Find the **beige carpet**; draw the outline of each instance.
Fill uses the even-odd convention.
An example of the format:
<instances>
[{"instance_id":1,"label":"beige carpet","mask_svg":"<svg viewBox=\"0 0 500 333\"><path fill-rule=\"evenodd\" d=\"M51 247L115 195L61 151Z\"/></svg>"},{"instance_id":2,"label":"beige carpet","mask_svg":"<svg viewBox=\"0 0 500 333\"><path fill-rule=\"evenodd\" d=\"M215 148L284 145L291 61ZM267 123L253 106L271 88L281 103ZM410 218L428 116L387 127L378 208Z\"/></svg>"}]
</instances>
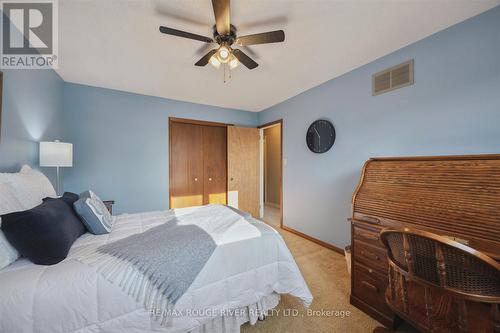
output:
<instances>
[{"instance_id":1,"label":"beige carpet","mask_svg":"<svg viewBox=\"0 0 500 333\"><path fill-rule=\"evenodd\" d=\"M271 205L265 204L264 207L264 215L262 219L264 221L269 224L275 228L279 228L280 224L280 208Z\"/></svg>"},{"instance_id":2,"label":"beige carpet","mask_svg":"<svg viewBox=\"0 0 500 333\"><path fill-rule=\"evenodd\" d=\"M311 310L322 310L333 311L331 316L326 315L310 316L298 301L293 297L286 295L282 296L281 302L274 313L267 317L265 321L259 321L253 326L247 324L243 325L241 331L245 333L278 332L292 333L297 332L319 332L338 333L350 332L371 333L374 328L381 324L349 304L350 280L347 270L344 256L283 230L278 229L283 236L295 259L313 295L314 299ZM335 315L334 311L349 311L350 315L343 318ZM286 314L286 309L294 309L299 311L298 315ZM400 332L410 332L411 330L403 328Z\"/></svg>"}]
</instances>

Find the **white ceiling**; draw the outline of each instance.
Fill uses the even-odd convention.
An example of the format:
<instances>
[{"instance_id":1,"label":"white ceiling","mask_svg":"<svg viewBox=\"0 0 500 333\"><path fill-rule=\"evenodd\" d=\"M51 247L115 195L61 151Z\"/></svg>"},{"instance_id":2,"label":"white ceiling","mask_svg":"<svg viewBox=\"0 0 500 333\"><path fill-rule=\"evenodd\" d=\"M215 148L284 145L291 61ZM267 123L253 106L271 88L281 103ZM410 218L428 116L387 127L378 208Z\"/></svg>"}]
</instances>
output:
<instances>
[{"instance_id":1,"label":"white ceiling","mask_svg":"<svg viewBox=\"0 0 500 333\"><path fill-rule=\"evenodd\" d=\"M202 68L192 65L208 50L203 43L159 33L158 26L163 25L211 37L214 16L210 0L63 0L59 2L60 60L58 72L65 81L223 107L253 111L260 111L418 40L498 5L500 0L289 0L231 0L231 18L240 35L283 29L286 35L285 43L251 46L260 67L251 71L240 65L232 74L232 80L223 83L223 72L208 65Z\"/></svg>"}]
</instances>

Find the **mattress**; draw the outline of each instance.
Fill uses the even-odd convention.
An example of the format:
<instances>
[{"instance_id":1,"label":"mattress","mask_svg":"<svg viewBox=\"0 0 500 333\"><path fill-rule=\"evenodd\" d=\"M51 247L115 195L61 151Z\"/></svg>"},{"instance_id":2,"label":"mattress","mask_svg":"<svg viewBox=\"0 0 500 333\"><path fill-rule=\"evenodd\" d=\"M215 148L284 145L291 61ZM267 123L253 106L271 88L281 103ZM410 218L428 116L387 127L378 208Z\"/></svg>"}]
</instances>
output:
<instances>
[{"instance_id":1,"label":"mattress","mask_svg":"<svg viewBox=\"0 0 500 333\"><path fill-rule=\"evenodd\" d=\"M232 325L248 320L255 323L256 313L248 314L249 310L265 310L275 306L278 294L290 294L299 298L306 307L312 302L312 296L292 256L280 235L271 227L257 220L247 216L224 233L211 257L185 294L180 298L171 314L172 319L162 326L159 321L151 320L151 315L143 306L114 284L106 280L92 267L77 260L79 253L147 230L164 222L173 215L192 214L204 207L189 208L136 214L125 214L116 217L111 233L104 235L83 234L73 245L67 258L58 264L50 266L38 266L22 258L0 271L0 332L153 332L170 332L210 331L206 327L229 326L223 322L232 319ZM231 309L245 309L248 313L235 315Z\"/></svg>"}]
</instances>

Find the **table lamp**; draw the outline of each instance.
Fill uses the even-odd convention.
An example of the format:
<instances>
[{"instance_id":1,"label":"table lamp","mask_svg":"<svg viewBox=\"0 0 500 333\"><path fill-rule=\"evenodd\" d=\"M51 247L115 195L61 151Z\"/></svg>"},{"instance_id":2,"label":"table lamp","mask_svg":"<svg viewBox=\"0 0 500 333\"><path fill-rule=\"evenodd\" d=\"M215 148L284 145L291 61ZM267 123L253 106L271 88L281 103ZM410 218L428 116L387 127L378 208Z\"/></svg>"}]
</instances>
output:
<instances>
[{"instance_id":1,"label":"table lamp","mask_svg":"<svg viewBox=\"0 0 500 333\"><path fill-rule=\"evenodd\" d=\"M60 167L73 167L73 145L70 143L66 143L60 142L57 140L53 142L40 142L39 153L39 159L40 167L56 167L57 177L56 183L56 187L57 195L61 195L61 190Z\"/></svg>"}]
</instances>

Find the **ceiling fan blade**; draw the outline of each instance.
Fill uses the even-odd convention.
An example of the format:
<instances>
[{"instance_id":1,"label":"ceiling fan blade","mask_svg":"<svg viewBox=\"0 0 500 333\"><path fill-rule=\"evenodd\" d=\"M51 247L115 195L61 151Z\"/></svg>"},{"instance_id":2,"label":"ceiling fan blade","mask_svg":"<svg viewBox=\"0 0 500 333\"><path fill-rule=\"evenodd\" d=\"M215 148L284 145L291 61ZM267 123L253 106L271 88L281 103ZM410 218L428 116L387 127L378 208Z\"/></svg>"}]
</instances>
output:
<instances>
[{"instance_id":1,"label":"ceiling fan blade","mask_svg":"<svg viewBox=\"0 0 500 333\"><path fill-rule=\"evenodd\" d=\"M187 32L170 28L161 25L159 29L161 33L162 33L171 35L190 39L196 40L208 43L212 43L213 41L212 39L207 37Z\"/></svg>"},{"instance_id":2,"label":"ceiling fan blade","mask_svg":"<svg viewBox=\"0 0 500 333\"><path fill-rule=\"evenodd\" d=\"M241 50L251 57L251 58L258 59L260 58L258 54L249 46L241 46Z\"/></svg>"},{"instance_id":3,"label":"ceiling fan blade","mask_svg":"<svg viewBox=\"0 0 500 333\"><path fill-rule=\"evenodd\" d=\"M221 35L225 35L230 33L230 0L212 0L212 4L215 16L217 32Z\"/></svg>"},{"instance_id":4,"label":"ceiling fan blade","mask_svg":"<svg viewBox=\"0 0 500 333\"><path fill-rule=\"evenodd\" d=\"M213 43L203 43L205 44L201 44L201 46L194 52L195 56L201 56L205 54L209 51L214 47Z\"/></svg>"},{"instance_id":5,"label":"ceiling fan blade","mask_svg":"<svg viewBox=\"0 0 500 333\"><path fill-rule=\"evenodd\" d=\"M257 67L258 65L256 62L249 57L242 51L238 49L234 49L233 51L233 55L244 65L249 69L253 69Z\"/></svg>"},{"instance_id":6,"label":"ceiling fan blade","mask_svg":"<svg viewBox=\"0 0 500 333\"><path fill-rule=\"evenodd\" d=\"M274 31L249 35L245 36L238 37L235 42L236 45L241 46L272 43L283 42L285 39L285 35L283 30Z\"/></svg>"},{"instance_id":7,"label":"ceiling fan blade","mask_svg":"<svg viewBox=\"0 0 500 333\"><path fill-rule=\"evenodd\" d=\"M242 31L264 26L282 26L286 24L287 24L288 20L287 16L286 16L280 15L282 16L269 17L262 19L254 21L238 23L238 29Z\"/></svg>"},{"instance_id":8,"label":"ceiling fan blade","mask_svg":"<svg viewBox=\"0 0 500 333\"><path fill-rule=\"evenodd\" d=\"M204 56L197 62L196 61L195 66L206 66L208 63L210 59L217 51L217 49L213 49Z\"/></svg>"}]
</instances>

